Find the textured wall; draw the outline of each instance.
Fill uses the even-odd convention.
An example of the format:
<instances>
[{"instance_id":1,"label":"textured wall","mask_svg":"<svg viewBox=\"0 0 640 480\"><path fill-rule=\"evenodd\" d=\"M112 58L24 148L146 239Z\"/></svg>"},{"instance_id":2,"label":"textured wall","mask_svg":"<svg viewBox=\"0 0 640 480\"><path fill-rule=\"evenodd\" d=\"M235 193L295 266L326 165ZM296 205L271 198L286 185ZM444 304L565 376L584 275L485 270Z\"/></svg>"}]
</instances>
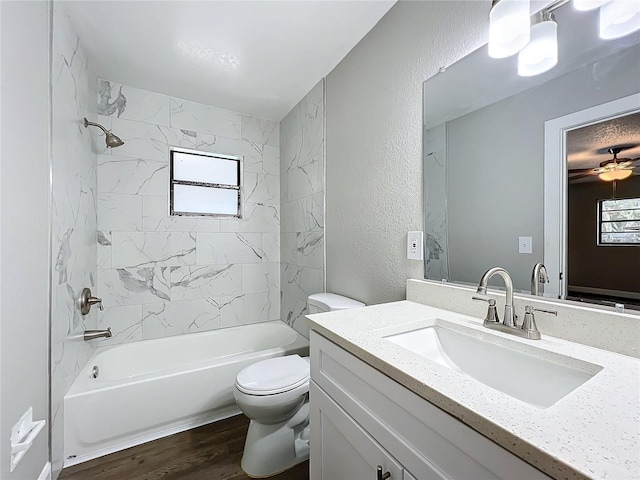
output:
<instances>
[{"instance_id":1,"label":"textured wall","mask_svg":"<svg viewBox=\"0 0 640 480\"><path fill-rule=\"evenodd\" d=\"M423 278L423 262L406 260L406 232L423 229L422 168L422 83L442 66L448 66L487 40L489 2L424 2L398 2L328 76L326 82L326 141L327 147L326 216L327 290L355 298L369 304L404 299L406 278Z\"/></svg>"},{"instance_id":2,"label":"textured wall","mask_svg":"<svg viewBox=\"0 0 640 480\"><path fill-rule=\"evenodd\" d=\"M281 231L282 244L281 251L281 302L282 320L308 337L308 330L304 316L306 312L306 299L311 294L324 291L324 106L324 81L321 81L303 98L281 122L280 127L281 162L281 202L282 208Z\"/></svg>"},{"instance_id":3,"label":"textured wall","mask_svg":"<svg viewBox=\"0 0 640 480\"><path fill-rule=\"evenodd\" d=\"M0 111L0 408L0 478L7 480L36 479L48 461L49 455L47 431L49 427L48 403L49 257L49 214L50 200L49 177L49 66L50 2L0 2L0 61L1 65L0 92L2 107ZM33 407L33 420L48 420L47 426L35 439L33 445L10 474L10 444L11 428L29 407Z\"/></svg>"},{"instance_id":4,"label":"textured wall","mask_svg":"<svg viewBox=\"0 0 640 480\"><path fill-rule=\"evenodd\" d=\"M83 116L95 120L95 106L92 100L86 57L73 24L64 8L59 2L54 2L53 12L52 117L53 121L52 160L52 248L51 365L52 440L52 462L54 474L61 469L63 458L63 397L96 347L96 342L83 342L82 331L97 327L95 308L86 316L82 316L76 304L83 287L89 287L96 293L96 154L94 133L84 128L82 124Z\"/></svg>"},{"instance_id":5,"label":"textured wall","mask_svg":"<svg viewBox=\"0 0 640 480\"><path fill-rule=\"evenodd\" d=\"M278 123L104 81L98 81L98 121L125 141L123 146L108 151L102 142L98 164L98 294L103 298L105 309L98 317L99 328L112 327L113 337L102 344L128 342L280 319L280 210L279 185L280 175ZM169 150L171 146L244 157L244 185L245 219L219 219L208 217L168 217Z\"/></svg>"}]
</instances>

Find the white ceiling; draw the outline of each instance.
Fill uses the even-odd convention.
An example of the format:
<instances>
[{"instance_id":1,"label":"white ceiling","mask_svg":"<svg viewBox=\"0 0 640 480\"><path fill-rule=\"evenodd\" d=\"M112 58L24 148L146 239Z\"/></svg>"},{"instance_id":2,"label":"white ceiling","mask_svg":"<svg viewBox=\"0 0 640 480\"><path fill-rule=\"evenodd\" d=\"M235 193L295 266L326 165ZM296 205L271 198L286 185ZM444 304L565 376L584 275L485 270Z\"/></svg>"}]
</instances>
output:
<instances>
[{"instance_id":1,"label":"white ceiling","mask_svg":"<svg viewBox=\"0 0 640 480\"><path fill-rule=\"evenodd\" d=\"M98 77L140 88L260 117L279 120L322 78L330 72L394 4L396 0L283 1L95 1L64 1L87 53L91 70Z\"/></svg>"},{"instance_id":2,"label":"white ceiling","mask_svg":"<svg viewBox=\"0 0 640 480\"><path fill-rule=\"evenodd\" d=\"M623 151L618 154L618 159L629 158L640 158L640 113L635 113L583 127L567 132L567 160L571 169L592 168L598 167L601 162L607 161L613 158L612 154L608 152L608 148L624 147Z\"/></svg>"},{"instance_id":3,"label":"white ceiling","mask_svg":"<svg viewBox=\"0 0 640 480\"><path fill-rule=\"evenodd\" d=\"M616 157L621 161L640 158L640 113L634 113L601 122L569 131L566 140L568 169L583 169L599 167L601 163L612 159L613 155L607 151L611 148L624 148ZM571 183L599 182L598 175L585 176L587 177L573 179ZM631 165L635 167L632 175L639 175L640 159Z\"/></svg>"}]
</instances>

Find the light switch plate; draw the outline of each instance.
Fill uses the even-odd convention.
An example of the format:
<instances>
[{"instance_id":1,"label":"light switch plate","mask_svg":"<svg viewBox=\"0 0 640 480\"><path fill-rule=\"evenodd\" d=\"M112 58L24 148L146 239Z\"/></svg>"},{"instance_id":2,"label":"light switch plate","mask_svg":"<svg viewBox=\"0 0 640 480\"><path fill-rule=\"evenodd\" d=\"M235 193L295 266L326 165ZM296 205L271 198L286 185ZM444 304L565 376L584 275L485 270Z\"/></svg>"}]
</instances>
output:
<instances>
[{"instance_id":1,"label":"light switch plate","mask_svg":"<svg viewBox=\"0 0 640 480\"><path fill-rule=\"evenodd\" d=\"M423 231L409 231L407 235L407 259L414 260L423 260Z\"/></svg>"},{"instance_id":2,"label":"light switch plate","mask_svg":"<svg viewBox=\"0 0 640 480\"><path fill-rule=\"evenodd\" d=\"M532 254L532 237L519 237L519 253L522 254Z\"/></svg>"}]
</instances>

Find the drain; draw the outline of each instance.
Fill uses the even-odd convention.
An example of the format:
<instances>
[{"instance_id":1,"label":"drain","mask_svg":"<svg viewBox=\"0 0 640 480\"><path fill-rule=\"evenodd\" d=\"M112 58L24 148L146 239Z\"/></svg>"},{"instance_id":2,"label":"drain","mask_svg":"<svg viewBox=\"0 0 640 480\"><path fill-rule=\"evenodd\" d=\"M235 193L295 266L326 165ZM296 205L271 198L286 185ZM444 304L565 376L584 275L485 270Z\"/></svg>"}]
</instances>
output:
<instances>
[{"instance_id":1,"label":"drain","mask_svg":"<svg viewBox=\"0 0 640 480\"><path fill-rule=\"evenodd\" d=\"M99 374L99 370L98 366L93 366L91 374L91 376L93 379L97 378Z\"/></svg>"}]
</instances>

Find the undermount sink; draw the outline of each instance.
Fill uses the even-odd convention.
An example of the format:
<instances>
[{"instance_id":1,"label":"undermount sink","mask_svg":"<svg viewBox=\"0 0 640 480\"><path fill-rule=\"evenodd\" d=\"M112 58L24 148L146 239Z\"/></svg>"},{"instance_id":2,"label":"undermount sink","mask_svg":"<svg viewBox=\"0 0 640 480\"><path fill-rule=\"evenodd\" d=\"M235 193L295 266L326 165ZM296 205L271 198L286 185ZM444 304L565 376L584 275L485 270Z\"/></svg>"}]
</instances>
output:
<instances>
[{"instance_id":1,"label":"undermount sink","mask_svg":"<svg viewBox=\"0 0 640 480\"><path fill-rule=\"evenodd\" d=\"M428 327L383 337L389 341L450 369L465 375L488 386L529 404L539 408L548 408L587 381L600 371L602 367L553 353L553 361L548 360L464 333L465 327L454 324L456 329L447 328L448 321L434 319L434 324Z\"/></svg>"}]
</instances>

